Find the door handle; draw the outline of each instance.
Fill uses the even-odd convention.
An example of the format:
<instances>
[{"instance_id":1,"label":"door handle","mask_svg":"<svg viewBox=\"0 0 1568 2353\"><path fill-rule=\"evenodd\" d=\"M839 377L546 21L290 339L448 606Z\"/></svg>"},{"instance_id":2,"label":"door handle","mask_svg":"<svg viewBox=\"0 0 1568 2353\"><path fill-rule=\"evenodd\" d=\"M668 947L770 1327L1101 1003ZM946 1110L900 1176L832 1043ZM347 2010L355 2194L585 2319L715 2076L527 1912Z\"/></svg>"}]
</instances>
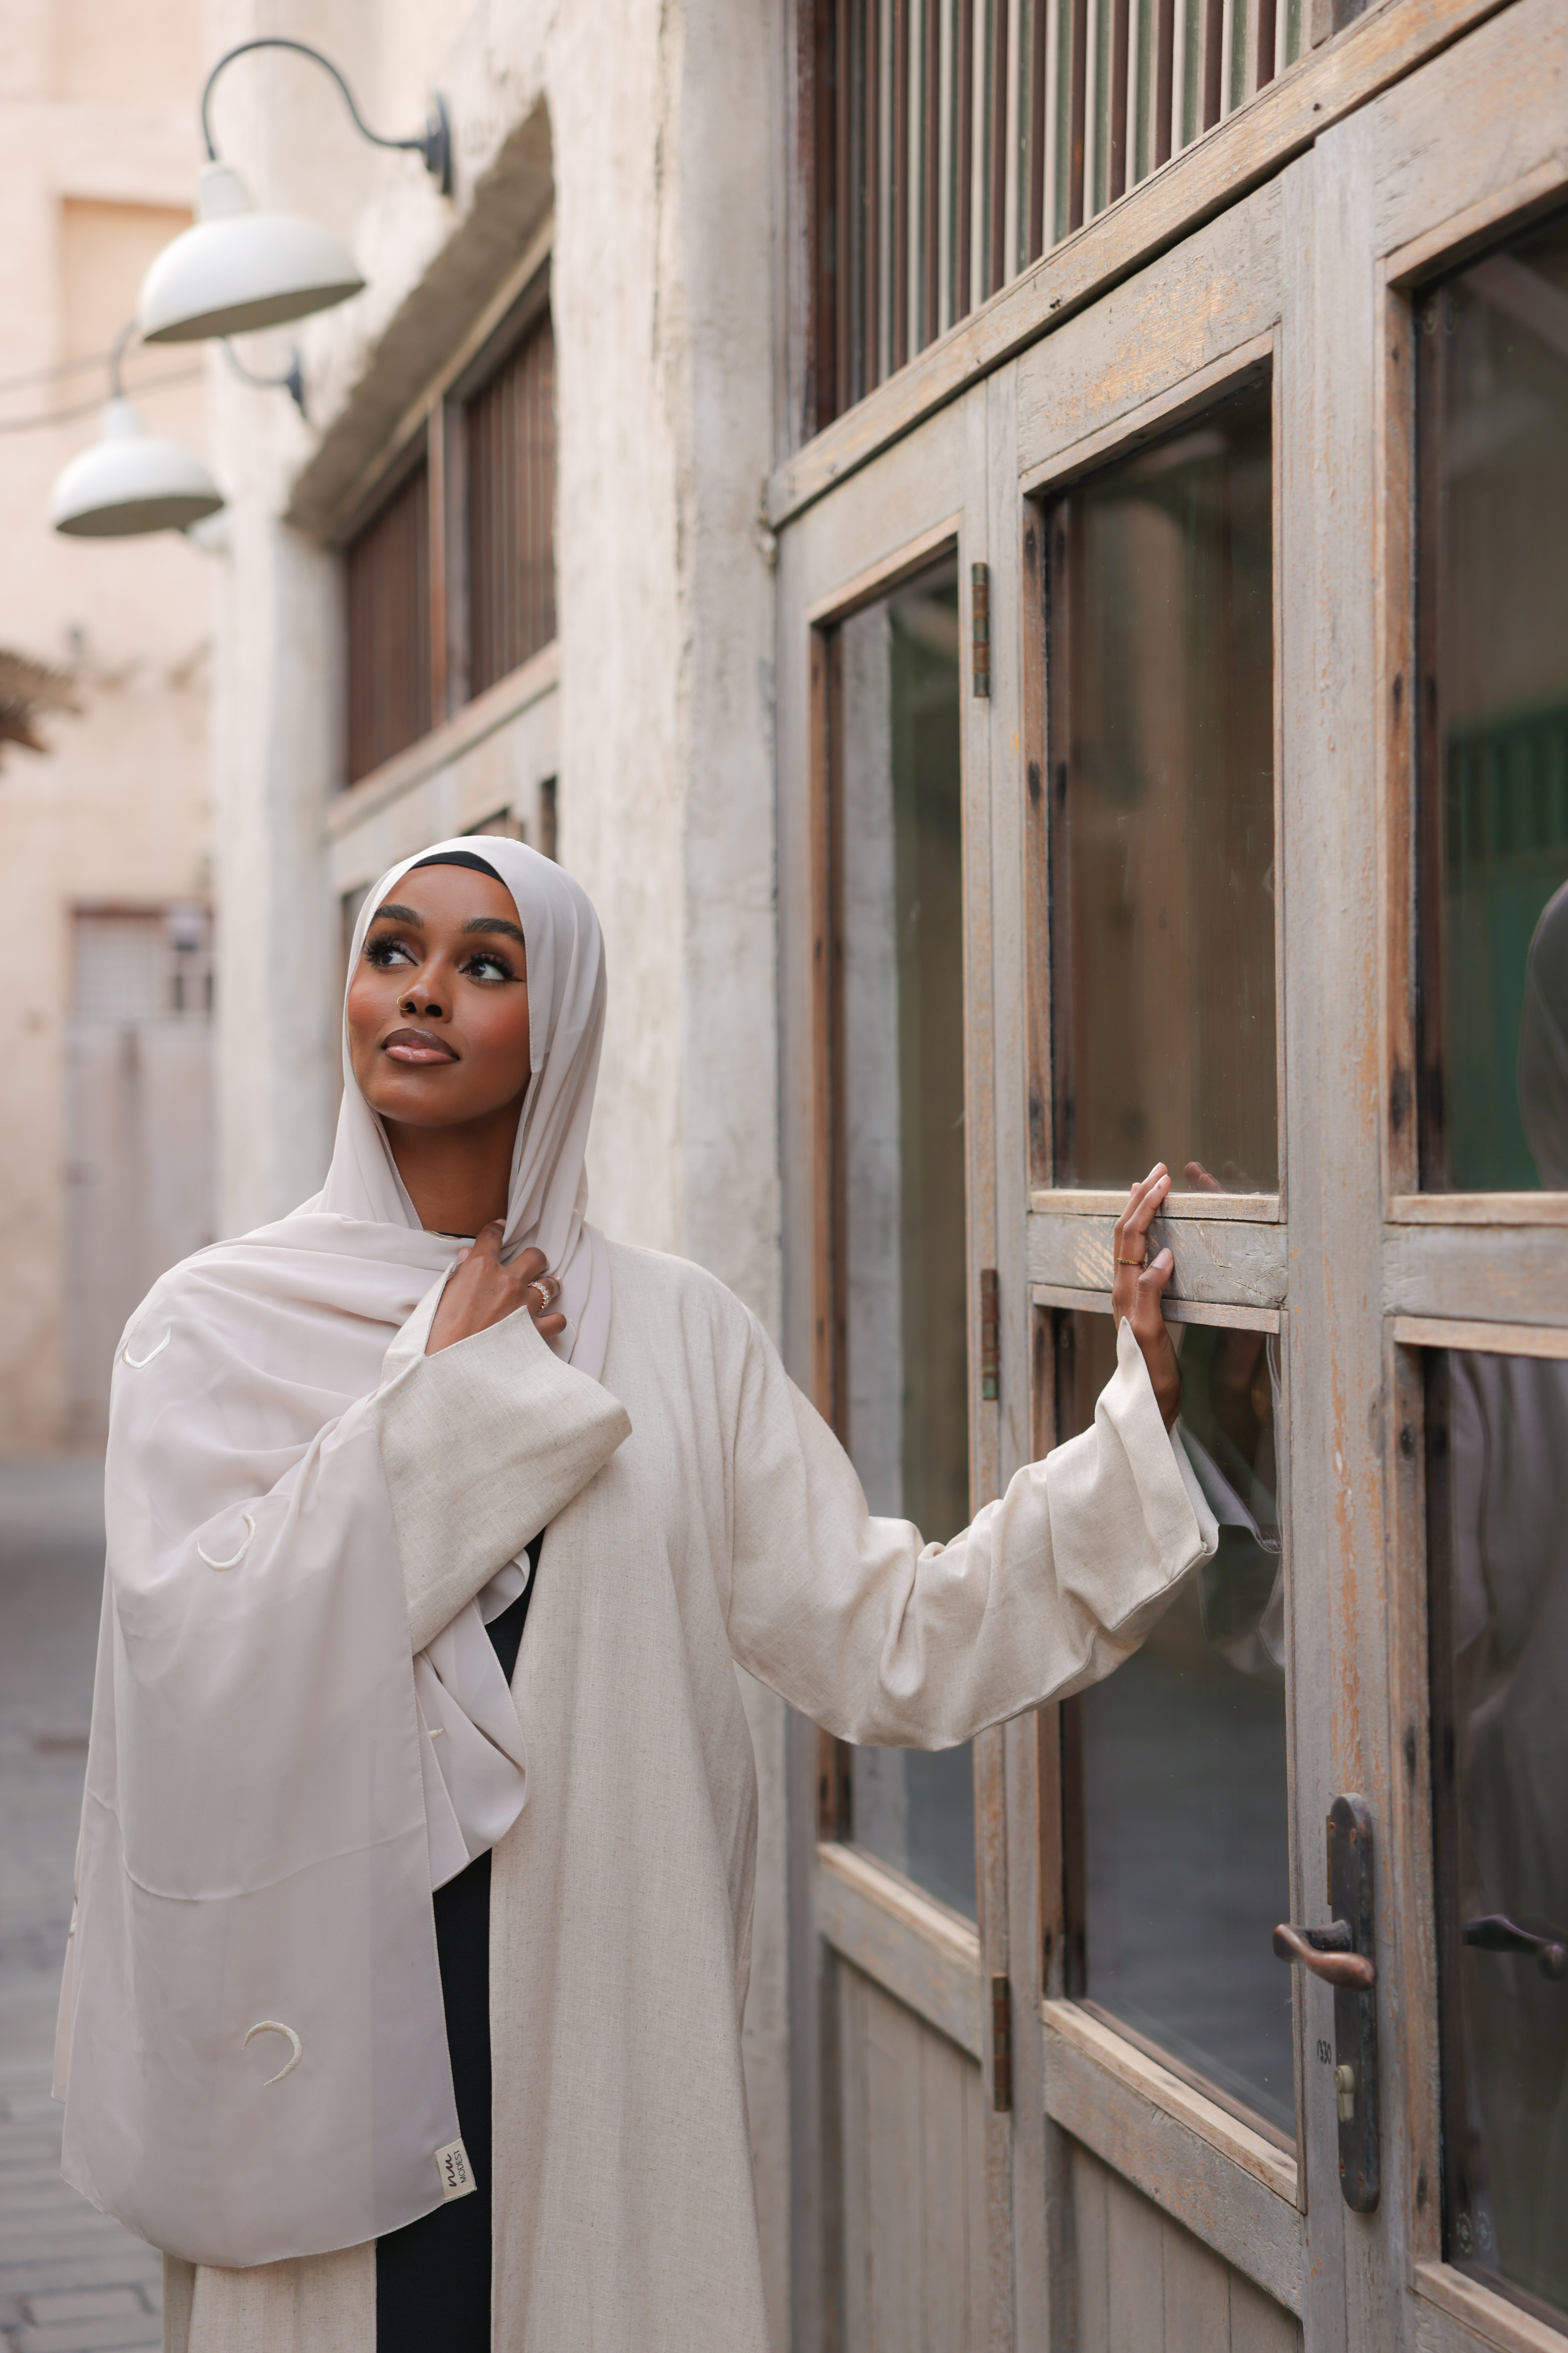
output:
<instances>
[{"instance_id":1,"label":"door handle","mask_svg":"<svg viewBox=\"0 0 1568 2353\"><path fill-rule=\"evenodd\" d=\"M1335 2028L1334 2075L1341 2185L1347 2204L1355 2211L1371 2212L1378 2204L1380 2179L1372 1821L1369 1808L1356 1796L1335 1798L1326 1822L1327 1876L1331 1925L1319 1929L1281 1923L1273 1932L1273 1948L1279 1958L1301 1966L1333 1987Z\"/></svg>"},{"instance_id":2,"label":"door handle","mask_svg":"<svg viewBox=\"0 0 1568 2353\"><path fill-rule=\"evenodd\" d=\"M1350 1930L1345 1923L1336 1921L1327 1929L1303 1928L1282 1923L1273 1930L1273 1951L1281 1960L1297 1962L1332 1986L1364 1990L1375 1982L1374 1962L1350 1948Z\"/></svg>"},{"instance_id":3,"label":"door handle","mask_svg":"<svg viewBox=\"0 0 1568 2353\"><path fill-rule=\"evenodd\" d=\"M1552 1980L1562 1980L1568 1973L1568 1942L1521 1927L1506 1915L1492 1914L1464 1922L1461 1934L1463 1944L1484 1951L1535 1955L1542 1976Z\"/></svg>"}]
</instances>

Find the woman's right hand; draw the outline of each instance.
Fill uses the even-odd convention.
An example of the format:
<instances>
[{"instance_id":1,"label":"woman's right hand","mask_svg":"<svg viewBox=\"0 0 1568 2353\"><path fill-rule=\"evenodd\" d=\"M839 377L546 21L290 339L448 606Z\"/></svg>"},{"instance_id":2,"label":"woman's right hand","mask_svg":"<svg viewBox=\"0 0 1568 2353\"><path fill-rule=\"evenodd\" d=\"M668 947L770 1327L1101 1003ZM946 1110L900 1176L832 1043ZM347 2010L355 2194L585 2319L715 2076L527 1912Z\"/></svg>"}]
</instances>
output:
<instances>
[{"instance_id":1,"label":"woman's right hand","mask_svg":"<svg viewBox=\"0 0 1568 2353\"><path fill-rule=\"evenodd\" d=\"M503 1266L500 1254L505 1228L499 1219L483 1227L472 1246L459 1252L457 1264L445 1287L434 1318L426 1351L427 1356L506 1319L520 1308L527 1309L540 1335L548 1341L565 1328L567 1319L552 1305L555 1291L547 1303L533 1284L547 1272L545 1256L536 1249L529 1249Z\"/></svg>"}]
</instances>

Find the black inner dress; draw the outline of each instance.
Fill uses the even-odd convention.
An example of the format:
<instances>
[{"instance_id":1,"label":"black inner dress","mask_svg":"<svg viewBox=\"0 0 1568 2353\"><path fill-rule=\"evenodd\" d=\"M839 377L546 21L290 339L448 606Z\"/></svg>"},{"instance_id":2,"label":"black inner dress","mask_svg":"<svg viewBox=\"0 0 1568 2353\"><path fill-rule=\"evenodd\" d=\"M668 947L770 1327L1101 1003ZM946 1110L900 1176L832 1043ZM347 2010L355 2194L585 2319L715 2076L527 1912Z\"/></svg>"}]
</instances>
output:
<instances>
[{"instance_id":1,"label":"black inner dress","mask_svg":"<svg viewBox=\"0 0 1568 2353\"><path fill-rule=\"evenodd\" d=\"M491 2067L488 1994L490 1854L487 1852L434 1894L433 1902L447 2036L460 2134L477 2187L473 2194L443 2204L376 2243L377 2353L485 2353L490 2349L491 2185ZM508 1682L511 1681L537 1577L543 1532L527 1547L531 1574L524 1592L487 1629Z\"/></svg>"}]
</instances>

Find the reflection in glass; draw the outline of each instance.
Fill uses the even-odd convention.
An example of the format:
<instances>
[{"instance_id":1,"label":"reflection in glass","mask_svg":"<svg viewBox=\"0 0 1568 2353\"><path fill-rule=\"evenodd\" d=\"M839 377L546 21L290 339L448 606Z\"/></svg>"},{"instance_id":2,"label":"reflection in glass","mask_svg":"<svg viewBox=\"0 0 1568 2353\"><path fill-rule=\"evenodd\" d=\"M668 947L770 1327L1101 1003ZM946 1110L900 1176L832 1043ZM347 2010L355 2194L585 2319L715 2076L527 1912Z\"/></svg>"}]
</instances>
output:
<instances>
[{"instance_id":1,"label":"reflection in glass","mask_svg":"<svg viewBox=\"0 0 1568 2353\"><path fill-rule=\"evenodd\" d=\"M1568 1067L1568 216L1559 215L1432 287L1415 305L1419 433L1421 1162L1423 1185L1435 1190L1568 1187L1568 1132L1552 1121L1556 1071Z\"/></svg>"},{"instance_id":2,"label":"reflection in glass","mask_svg":"<svg viewBox=\"0 0 1568 2353\"><path fill-rule=\"evenodd\" d=\"M951 565L847 620L839 630L835 798L836 897L841 980L837 1025L838 1409L841 1431L874 1513L912 1519L928 1539L947 1540L969 1521L959 625L955 567ZM932 1757L898 1750L852 1752L850 1807L854 1840L970 1917L976 1912L972 1761L969 1746Z\"/></svg>"},{"instance_id":3,"label":"reflection in glass","mask_svg":"<svg viewBox=\"0 0 1568 2353\"><path fill-rule=\"evenodd\" d=\"M1272 1927L1289 1915L1284 1591L1277 1458L1279 1400L1277 1338L1251 1331L1175 1324L1184 1376L1183 1442L1221 1528L1218 1555L1189 1579L1142 1649L1110 1677L1068 1704L1063 1736L1069 1803L1068 1889L1069 1988L1289 2137L1294 2132L1291 1976L1272 1956ZM1116 1360L1110 1317L1074 1312L1056 1317L1058 1426L1063 1438L1086 1426ZM1073 1783L1080 1778L1081 1800L1073 1823Z\"/></svg>"},{"instance_id":4,"label":"reflection in glass","mask_svg":"<svg viewBox=\"0 0 1568 2353\"><path fill-rule=\"evenodd\" d=\"M1090 476L1049 511L1048 680L1056 1183L1121 1188L1163 1158L1179 1190L1274 1191L1278 1183L1275 987L1271 467L1269 392L1264 385L1232 396L1168 439Z\"/></svg>"},{"instance_id":5,"label":"reflection in glass","mask_svg":"<svg viewBox=\"0 0 1568 2353\"><path fill-rule=\"evenodd\" d=\"M1433 1690L1433 1742L1444 2096L1446 2254L1561 2321L1568 2316L1568 1364L1494 1354L1436 1351L1428 1360L1426 1438Z\"/></svg>"}]
</instances>

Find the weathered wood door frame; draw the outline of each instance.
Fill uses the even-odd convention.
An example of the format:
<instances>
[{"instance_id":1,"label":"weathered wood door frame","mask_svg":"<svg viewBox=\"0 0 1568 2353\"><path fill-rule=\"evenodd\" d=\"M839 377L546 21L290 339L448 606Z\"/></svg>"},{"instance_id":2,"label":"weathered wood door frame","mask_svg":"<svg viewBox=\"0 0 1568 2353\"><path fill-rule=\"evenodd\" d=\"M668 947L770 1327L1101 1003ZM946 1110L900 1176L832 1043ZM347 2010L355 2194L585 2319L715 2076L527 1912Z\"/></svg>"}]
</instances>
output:
<instances>
[{"instance_id":1,"label":"weathered wood door frame","mask_svg":"<svg viewBox=\"0 0 1568 2353\"><path fill-rule=\"evenodd\" d=\"M829 1035L826 976L831 955L827 779L837 625L945 554L958 558L963 682L962 757L964 893L966 1212L972 1364L977 1360L981 1268L996 1264L996 1169L991 898L994 836L989 803L990 706L972 690L973 567L988 560L987 396L984 389L940 416L780 536L780 847L787 1356L826 1412L832 1410ZM834 2054L823 2001L824 1970L845 1961L976 2063L983 2078L983 2201L988 2345L1013 2346L1009 2120L992 2106L986 1976L1007 1971L1004 1741L997 1732L977 1743L975 1780L980 1874L978 1933L858 1851L820 1838L823 1759L813 1727L795 1725L791 1889L796 2337L800 2345L833 2344L843 2255L835 2221L845 2186L835 2175ZM971 1488L976 1506L996 1491L1002 1416L971 1379Z\"/></svg>"},{"instance_id":2,"label":"weathered wood door frame","mask_svg":"<svg viewBox=\"0 0 1568 2353\"><path fill-rule=\"evenodd\" d=\"M1053 1308L1109 1308L1112 1227L1121 1197L1053 1190L1047 864L1047 676L1044 547L1045 501L1100 464L1177 426L1241 384L1268 376L1275 420L1276 858L1286 833L1279 646L1285 533L1281 513L1281 191L1276 183L1246 198L991 380L992 442L1013 450L995 534L1012 559L994 596L1019 616L1011 666L1000 678L992 724L1016 749L994 762L994 818L999 839L996 932L1016 944L998 968L996 1031L1013 1055L996 1092L1012 1114L998 1145L1013 1181L1005 1357L1031 1416L1011 1430L1001 1476L1056 1441L1048 1334ZM1015 2237L1020 2343L1070 2349L1079 2339L1068 2158L1074 2144L1086 2148L1288 2311L1301 2312L1307 2261L1299 2159L1064 1995L1062 1780L1058 1710L1007 1728L1007 1830L1015 2016L1033 2022L1016 2035ZM1289 1127L1284 1116L1287 892L1279 890L1276 950L1281 1173L1278 1196L1221 1196L1175 1202L1162 1236L1176 1255L1177 1315L1279 1332L1286 1288Z\"/></svg>"},{"instance_id":3,"label":"weathered wood door frame","mask_svg":"<svg viewBox=\"0 0 1568 2353\"><path fill-rule=\"evenodd\" d=\"M1299 494L1311 533L1301 555L1291 697L1301 744L1303 803L1332 787L1333 815L1313 824L1310 880L1299 884L1298 907L1319 932L1318 972L1340 976L1307 1046L1323 1060L1310 1180L1299 1165L1291 1227L1301 1306L1331 1375L1295 1430L1299 1546L1304 1491L1343 1633L1322 1740L1325 1783L1361 1784L1383 1826L1378 1926L1383 1973L1383 2195L1375 2216L1347 2218L1339 2299L1324 2285L1323 2318L1356 2353L1399 2343L1434 2353L1562 2353L1568 2337L1444 2262L1425 1508L1423 1350L1442 1346L1568 1356L1568 1196L1421 1194L1411 1080L1415 1070L1416 759L1415 305L1428 280L1568 197L1568 12L1559 0L1519 0L1332 131L1288 176L1289 326L1314 354L1298 391Z\"/></svg>"}]
</instances>

